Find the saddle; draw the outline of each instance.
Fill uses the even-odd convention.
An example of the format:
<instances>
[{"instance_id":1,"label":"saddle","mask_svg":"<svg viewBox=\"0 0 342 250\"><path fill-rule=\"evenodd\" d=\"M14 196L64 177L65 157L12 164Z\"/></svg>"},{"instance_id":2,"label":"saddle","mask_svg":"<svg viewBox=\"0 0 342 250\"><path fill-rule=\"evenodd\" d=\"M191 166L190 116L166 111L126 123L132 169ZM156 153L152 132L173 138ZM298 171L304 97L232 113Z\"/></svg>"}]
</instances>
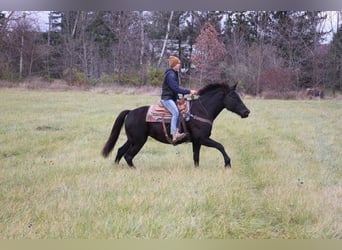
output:
<instances>
[{"instance_id":1,"label":"saddle","mask_svg":"<svg viewBox=\"0 0 342 250\"><path fill-rule=\"evenodd\" d=\"M158 102L150 106L147 112L146 117L146 122L155 123L161 123L163 128L164 133L166 138L169 143L175 145L179 143L174 144L174 143L169 136L168 131L167 133L166 123L171 123L172 115L164 106L159 100ZM176 102L180 114L179 118L179 129L186 134L188 134L187 126L186 126L185 122L189 121L191 117L192 118L201 122L206 123L212 126L212 121L208 119L200 117L196 115L191 114L190 110L191 103L184 98Z\"/></svg>"},{"instance_id":2,"label":"saddle","mask_svg":"<svg viewBox=\"0 0 342 250\"><path fill-rule=\"evenodd\" d=\"M172 115L164 106L159 100L158 102L150 106L147 113L146 118L146 122L161 122L170 123L171 121ZM185 116L189 113L189 105L188 101L184 98L177 101L177 105L180 115Z\"/></svg>"}]
</instances>

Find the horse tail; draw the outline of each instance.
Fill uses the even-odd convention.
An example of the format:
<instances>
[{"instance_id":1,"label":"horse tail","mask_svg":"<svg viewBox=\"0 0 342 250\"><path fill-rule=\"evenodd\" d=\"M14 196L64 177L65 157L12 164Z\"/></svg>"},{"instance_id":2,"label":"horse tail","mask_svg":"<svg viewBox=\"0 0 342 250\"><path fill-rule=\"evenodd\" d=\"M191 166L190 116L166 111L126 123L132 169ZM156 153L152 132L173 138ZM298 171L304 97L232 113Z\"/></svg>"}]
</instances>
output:
<instances>
[{"instance_id":1,"label":"horse tail","mask_svg":"<svg viewBox=\"0 0 342 250\"><path fill-rule=\"evenodd\" d=\"M126 117L130 110L124 110L119 114L114 123L112 128L111 133L107 141L102 150L102 154L104 158L108 157L108 156L113 149L118 138L122 127L124 123Z\"/></svg>"}]
</instances>

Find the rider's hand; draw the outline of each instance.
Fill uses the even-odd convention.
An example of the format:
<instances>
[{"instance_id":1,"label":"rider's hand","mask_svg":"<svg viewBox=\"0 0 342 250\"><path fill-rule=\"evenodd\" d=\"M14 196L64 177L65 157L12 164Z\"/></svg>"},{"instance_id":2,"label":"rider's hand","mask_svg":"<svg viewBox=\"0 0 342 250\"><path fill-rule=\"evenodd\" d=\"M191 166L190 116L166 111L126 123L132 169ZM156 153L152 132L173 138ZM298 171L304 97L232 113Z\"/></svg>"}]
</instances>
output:
<instances>
[{"instance_id":1,"label":"rider's hand","mask_svg":"<svg viewBox=\"0 0 342 250\"><path fill-rule=\"evenodd\" d=\"M190 90L190 94L192 95L196 95L197 93L197 91L195 90Z\"/></svg>"}]
</instances>

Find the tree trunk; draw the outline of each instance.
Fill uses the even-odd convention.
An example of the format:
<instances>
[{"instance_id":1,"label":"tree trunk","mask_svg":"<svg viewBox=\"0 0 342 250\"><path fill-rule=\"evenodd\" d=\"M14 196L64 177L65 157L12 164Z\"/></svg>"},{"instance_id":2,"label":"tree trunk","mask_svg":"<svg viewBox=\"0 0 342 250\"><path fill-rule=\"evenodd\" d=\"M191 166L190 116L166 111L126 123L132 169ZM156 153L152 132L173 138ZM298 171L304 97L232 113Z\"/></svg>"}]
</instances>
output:
<instances>
[{"instance_id":1,"label":"tree trunk","mask_svg":"<svg viewBox=\"0 0 342 250\"><path fill-rule=\"evenodd\" d=\"M47 45L49 52L48 54L47 52L47 55L46 60L47 58L46 66L47 74L47 78L50 79L50 46L51 34L52 22L51 17L51 13L50 11L48 19L49 23L48 28L48 34Z\"/></svg>"},{"instance_id":2,"label":"tree trunk","mask_svg":"<svg viewBox=\"0 0 342 250\"><path fill-rule=\"evenodd\" d=\"M262 67L263 57L263 42L261 39L259 47L259 53L257 72L256 89L256 96L259 96L260 92L260 79Z\"/></svg>"},{"instance_id":3,"label":"tree trunk","mask_svg":"<svg viewBox=\"0 0 342 250\"><path fill-rule=\"evenodd\" d=\"M23 55L24 39L24 35L23 33L25 32L22 32L21 36L21 40L20 55L19 71L19 77L20 81L22 79L23 67Z\"/></svg>"},{"instance_id":4,"label":"tree trunk","mask_svg":"<svg viewBox=\"0 0 342 250\"><path fill-rule=\"evenodd\" d=\"M30 63L28 76L31 76L32 72L32 70L34 59L34 49L32 49L30 59Z\"/></svg>"},{"instance_id":5,"label":"tree trunk","mask_svg":"<svg viewBox=\"0 0 342 250\"><path fill-rule=\"evenodd\" d=\"M72 31L71 37L74 38L75 34L76 34L76 30L78 22L80 11L77 11L77 13L74 25Z\"/></svg>"},{"instance_id":6,"label":"tree trunk","mask_svg":"<svg viewBox=\"0 0 342 250\"><path fill-rule=\"evenodd\" d=\"M83 71L87 79L89 77L88 62L88 58L87 43L85 31L87 26L87 12L83 11L81 11L81 27L82 37L83 55Z\"/></svg>"},{"instance_id":7,"label":"tree trunk","mask_svg":"<svg viewBox=\"0 0 342 250\"><path fill-rule=\"evenodd\" d=\"M141 11L140 14L140 39L141 43L140 56L140 62L139 60L140 65L140 69L141 77L140 75L141 81L141 85L144 85L145 83L144 77L145 73L143 62L144 50L144 44L145 46L144 37L144 20L143 11Z\"/></svg>"},{"instance_id":8,"label":"tree trunk","mask_svg":"<svg viewBox=\"0 0 342 250\"><path fill-rule=\"evenodd\" d=\"M123 79L123 74L124 68L123 63L124 65L124 48L125 38L127 17L126 16L125 11L121 11L119 17L119 28L118 47L118 54L117 58L118 72L118 79L119 83L121 83Z\"/></svg>"},{"instance_id":9,"label":"tree trunk","mask_svg":"<svg viewBox=\"0 0 342 250\"><path fill-rule=\"evenodd\" d=\"M157 66L159 68L165 51L166 44L168 40L168 35L169 37L170 30L172 19L174 12L175 11L171 11L167 26L167 30L164 41L161 53Z\"/></svg>"}]
</instances>

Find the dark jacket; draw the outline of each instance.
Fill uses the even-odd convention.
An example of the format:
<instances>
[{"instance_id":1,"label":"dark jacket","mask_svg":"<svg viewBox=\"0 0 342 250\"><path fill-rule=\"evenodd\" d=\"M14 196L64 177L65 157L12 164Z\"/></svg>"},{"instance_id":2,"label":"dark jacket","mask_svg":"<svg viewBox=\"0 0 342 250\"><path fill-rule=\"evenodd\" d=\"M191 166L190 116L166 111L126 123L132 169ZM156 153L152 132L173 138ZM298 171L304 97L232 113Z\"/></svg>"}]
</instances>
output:
<instances>
[{"instance_id":1,"label":"dark jacket","mask_svg":"<svg viewBox=\"0 0 342 250\"><path fill-rule=\"evenodd\" d=\"M165 72L165 74L162 89L161 99L165 100L170 99L174 100L175 102L178 98L178 94L190 94L190 90L181 88L179 87L179 83L178 72L170 68L168 68Z\"/></svg>"}]
</instances>

